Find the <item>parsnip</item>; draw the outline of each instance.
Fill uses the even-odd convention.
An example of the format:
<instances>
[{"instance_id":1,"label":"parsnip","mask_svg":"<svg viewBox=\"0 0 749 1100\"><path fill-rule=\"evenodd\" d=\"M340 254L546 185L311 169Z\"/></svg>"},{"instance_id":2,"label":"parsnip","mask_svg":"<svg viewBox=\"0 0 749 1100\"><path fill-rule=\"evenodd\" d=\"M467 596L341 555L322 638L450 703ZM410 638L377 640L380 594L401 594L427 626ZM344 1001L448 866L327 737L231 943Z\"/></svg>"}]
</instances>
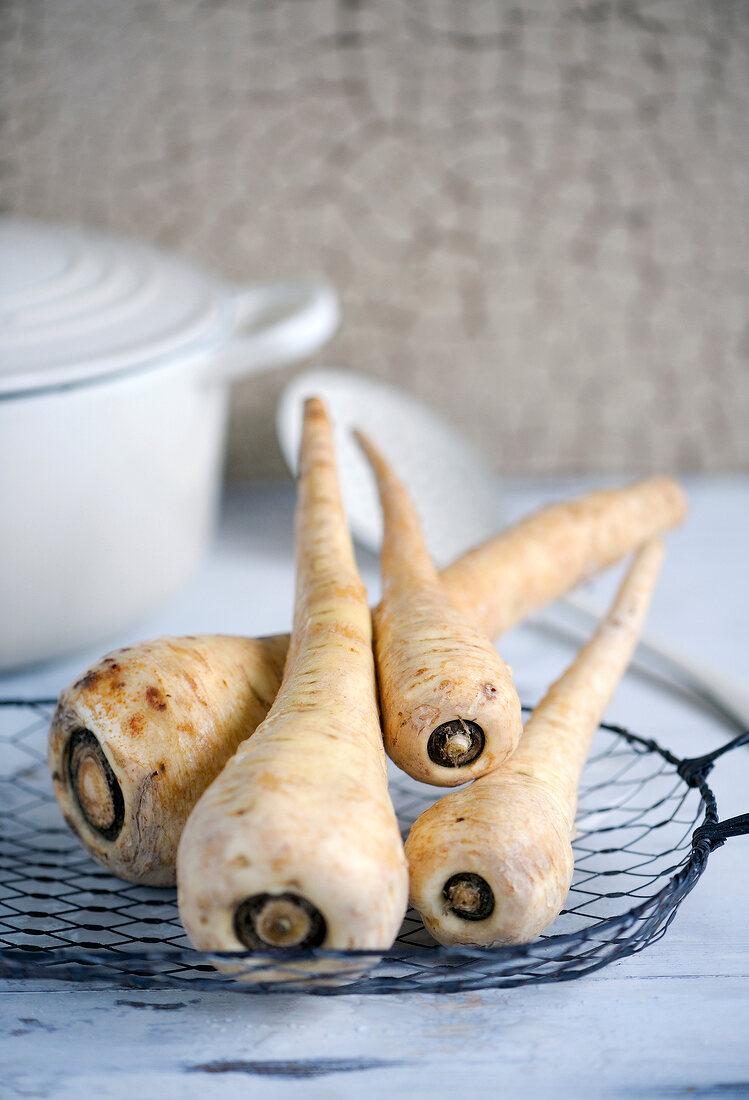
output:
<instances>
[{"instance_id":1,"label":"parsnip","mask_svg":"<svg viewBox=\"0 0 749 1100\"><path fill-rule=\"evenodd\" d=\"M289 639L282 635L271 639L177 638L148 642L108 655L62 694L51 725L49 758L58 800L68 822L95 858L123 878L166 886L175 882L176 845L188 812L243 739L264 718L278 688ZM643 480L623 489L597 492L540 510L457 561L440 575L451 600L493 638L586 578L685 518L686 502L680 486L667 476ZM87 763L78 787L89 772L85 799L88 821L78 807L78 797L68 764L69 739L76 730L86 731L90 752L104 757L112 770ZM176 681L183 689L163 712L147 703L146 692L153 685L167 695ZM201 694L219 708L213 718L190 696L188 676L201 685ZM161 765L170 765L178 785L165 785ZM116 836L114 802L122 808L123 826ZM214 650L226 654L215 663L211 655ZM151 787L160 793L154 802Z\"/></svg>"},{"instance_id":2,"label":"parsnip","mask_svg":"<svg viewBox=\"0 0 749 1100\"><path fill-rule=\"evenodd\" d=\"M633 652L646 615L663 555L661 543L651 542L639 552L608 614L589 643L534 710L516 752L502 768L439 800L419 817L411 829L406 846L411 882L411 899L432 935L443 945L462 944L492 945L530 942L550 925L562 910L572 880L573 856L571 845L579 780L595 731Z\"/></svg>"},{"instance_id":3,"label":"parsnip","mask_svg":"<svg viewBox=\"0 0 749 1100\"><path fill-rule=\"evenodd\" d=\"M465 555L446 568L440 577L453 603L494 639L590 577L684 520L688 504L681 485L666 475L647 478L619 490L601 490L543 508Z\"/></svg>"},{"instance_id":4,"label":"parsnip","mask_svg":"<svg viewBox=\"0 0 749 1100\"><path fill-rule=\"evenodd\" d=\"M522 728L521 707L511 674L489 639L450 602L429 555L414 508L405 487L373 444L362 433L355 434L376 476L384 518L384 535L381 556L383 594L373 616L375 652L385 747L389 756L412 777L439 786L456 786L501 765L516 747Z\"/></svg>"},{"instance_id":5,"label":"parsnip","mask_svg":"<svg viewBox=\"0 0 749 1100\"><path fill-rule=\"evenodd\" d=\"M404 851L387 786L387 770L378 715L369 606L356 565L338 488L331 429L322 403L313 397L305 405L296 518L297 582L293 630L283 683L266 719L243 744L198 802L183 831L177 858L178 897L181 919L194 945L204 951L322 946L335 949L385 949L393 943L405 913L408 887ZM325 962L309 966L324 971Z\"/></svg>"},{"instance_id":6,"label":"parsnip","mask_svg":"<svg viewBox=\"0 0 749 1100\"><path fill-rule=\"evenodd\" d=\"M54 789L65 820L94 858L117 876L152 885L174 884L177 845L186 819L202 793L246 735L263 720L280 686L287 649L287 636L255 640L215 635L190 638L165 638L112 652L61 694L52 721L48 746L48 758Z\"/></svg>"}]
</instances>

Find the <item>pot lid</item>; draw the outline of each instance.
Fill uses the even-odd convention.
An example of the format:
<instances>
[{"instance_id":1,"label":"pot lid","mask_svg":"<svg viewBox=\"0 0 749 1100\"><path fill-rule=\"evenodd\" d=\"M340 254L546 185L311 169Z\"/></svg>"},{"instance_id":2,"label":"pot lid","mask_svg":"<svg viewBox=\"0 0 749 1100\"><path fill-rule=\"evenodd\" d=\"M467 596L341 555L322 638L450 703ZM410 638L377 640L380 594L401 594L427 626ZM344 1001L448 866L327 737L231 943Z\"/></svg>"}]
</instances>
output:
<instances>
[{"instance_id":1,"label":"pot lid","mask_svg":"<svg viewBox=\"0 0 749 1100\"><path fill-rule=\"evenodd\" d=\"M156 365L168 355L198 348L209 340L215 343L226 322L226 299L220 284L175 258L146 246L80 229L15 218L1 218L0 223L0 396L98 379L130 369Z\"/></svg>"}]
</instances>

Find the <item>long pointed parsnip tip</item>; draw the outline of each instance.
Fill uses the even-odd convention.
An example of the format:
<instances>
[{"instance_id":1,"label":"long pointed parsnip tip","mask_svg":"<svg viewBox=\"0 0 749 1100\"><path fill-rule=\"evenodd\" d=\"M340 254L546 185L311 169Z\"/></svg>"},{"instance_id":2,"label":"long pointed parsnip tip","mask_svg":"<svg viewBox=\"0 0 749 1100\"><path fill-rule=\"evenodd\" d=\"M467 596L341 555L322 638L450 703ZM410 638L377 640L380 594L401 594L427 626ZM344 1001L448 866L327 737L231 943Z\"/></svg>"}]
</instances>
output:
<instances>
[{"instance_id":1,"label":"long pointed parsnip tip","mask_svg":"<svg viewBox=\"0 0 749 1100\"><path fill-rule=\"evenodd\" d=\"M365 432L359 428L356 427L352 429L352 435L360 447L366 452L370 451L372 448L372 444Z\"/></svg>"},{"instance_id":2,"label":"long pointed parsnip tip","mask_svg":"<svg viewBox=\"0 0 749 1100\"><path fill-rule=\"evenodd\" d=\"M549 505L464 555L441 573L442 582L454 603L494 638L590 577L683 521L689 508L683 486L666 474L643 479L621 489L593 491L575 499Z\"/></svg>"},{"instance_id":3,"label":"long pointed parsnip tip","mask_svg":"<svg viewBox=\"0 0 749 1100\"><path fill-rule=\"evenodd\" d=\"M326 425L329 424L329 416L325 404L321 398L317 396L311 396L305 399L303 416L308 425L311 420L316 418L324 421Z\"/></svg>"},{"instance_id":4,"label":"long pointed parsnip tip","mask_svg":"<svg viewBox=\"0 0 749 1100\"><path fill-rule=\"evenodd\" d=\"M522 728L520 703L508 668L486 635L449 600L428 551L416 510L403 483L383 455L360 430L355 435L375 474L384 518L384 530L381 563L383 596L373 615L375 651L378 672L385 747L392 760L414 778L440 786L455 786L499 766L515 747Z\"/></svg>"},{"instance_id":5,"label":"long pointed parsnip tip","mask_svg":"<svg viewBox=\"0 0 749 1100\"><path fill-rule=\"evenodd\" d=\"M368 435L361 428L352 428L352 434L356 442L364 454L375 476L387 476L387 466L380 452Z\"/></svg>"},{"instance_id":6,"label":"long pointed parsnip tip","mask_svg":"<svg viewBox=\"0 0 749 1100\"><path fill-rule=\"evenodd\" d=\"M340 495L331 425L322 402L314 398L305 403L295 521L297 574L293 632L282 683L266 719L241 746L197 804L182 834L177 859L179 908L183 923L195 947L216 951L247 947L254 955L249 968L229 966L245 980L299 980L300 975L354 975L371 964L369 960L344 965L329 959L308 959L285 971L282 952L321 947L334 950L385 949L394 941L407 905L407 870L401 837L387 787L387 770L377 707L371 614L356 563ZM280 968L274 973L263 959L271 948Z\"/></svg>"}]
</instances>

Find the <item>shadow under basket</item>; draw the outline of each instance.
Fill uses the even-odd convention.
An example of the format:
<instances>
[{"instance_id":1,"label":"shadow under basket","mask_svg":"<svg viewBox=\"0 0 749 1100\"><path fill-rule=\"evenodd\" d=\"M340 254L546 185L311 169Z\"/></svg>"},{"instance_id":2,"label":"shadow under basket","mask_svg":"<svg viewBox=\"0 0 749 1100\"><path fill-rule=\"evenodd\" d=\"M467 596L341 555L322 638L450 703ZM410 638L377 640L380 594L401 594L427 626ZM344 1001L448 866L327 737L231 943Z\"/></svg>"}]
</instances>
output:
<instances>
[{"instance_id":1,"label":"shadow under basket","mask_svg":"<svg viewBox=\"0 0 749 1100\"><path fill-rule=\"evenodd\" d=\"M230 988L245 993L303 989L325 995L468 991L574 979L648 946L664 934L682 901L698 882L712 851L731 836L749 832L749 814L719 822L715 798L705 780L718 756L749 742L749 732L699 758L681 760L655 742L611 725L601 725L582 780L574 846L575 876L565 909L546 935L527 945L498 948L442 948L435 944L415 911L409 910L396 942L363 977L336 985L329 984L338 959L342 978L355 961L371 962L371 953L306 950L268 958L269 980L262 983L255 958L251 985L215 969L214 962L230 960L236 973L251 956L240 953L218 956L194 951L179 922L175 890L134 885L115 878L96 865L65 826L55 800L46 763L46 737L54 700L0 700L0 975L4 978L90 981L135 988ZM392 767L391 792L405 837L413 819L445 792L414 781ZM325 984L315 983L301 965L314 958L327 961Z\"/></svg>"}]
</instances>

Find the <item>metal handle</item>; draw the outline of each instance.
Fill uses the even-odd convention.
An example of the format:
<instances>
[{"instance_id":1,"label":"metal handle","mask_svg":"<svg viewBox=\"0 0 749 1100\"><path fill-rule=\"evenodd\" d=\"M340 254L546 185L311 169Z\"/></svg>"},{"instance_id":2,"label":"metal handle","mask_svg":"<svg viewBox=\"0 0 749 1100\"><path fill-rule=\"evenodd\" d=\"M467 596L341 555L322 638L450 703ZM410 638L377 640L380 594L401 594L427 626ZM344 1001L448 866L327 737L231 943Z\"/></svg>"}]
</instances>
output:
<instances>
[{"instance_id":1,"label":"metal handle","mask_svg":"<svg viewBox=\"0 0 749 1100\"><path fill-rule=\"evenodd\" d=\"M696 829L692 836L692 844L694 848L705 847L710 851L720 846L730 837L749 834L749 814L744 813L719 822L714 805L707 807L706 820L704 824ZM715 761L728 752L741 746L749 744L749 730L701 757L683 759L677 769L680 776L691 786L700 786L714 766Z\"/></svg>"},{"instance_id":2,"label":"metal handle","mask_svg":"<svg viewBox=\"0 0 749 1100\"><path fill-rule=\"evenodd\" d=\"M311 355L328 341L339 325L340 309L336 292L326 283L305 283L282 283L265 286L238 288L233 292L235 319L235 334L213 360L207 376L209 380L222 382L293 362Z\"/></svg>"},{"instance_id":3,"label":"metal handle","mask_svg":"<svg viewBox=\"0 0 749 1100\"><path fill-rule=\"evenodd\" d=\"M748 730L710 752L695 758L686 758L681 761L677 769L680 776L691 786L695 786L709 774L716 760L726 753L736 748L749 744L749 732Z\"/></svg>"},{"instance_id":4,"label":"metal handle","mask_svg":"<svg viewBox=\"0 0 749 1100\"><path fill-rule=\"evenodd\" d=\"M692 842L695 847L706 842L712 850L722 845L730 837L749 834L749 814L742 814L722 821L706 823L693 832Z\"/></svg>"}]
</instances>

